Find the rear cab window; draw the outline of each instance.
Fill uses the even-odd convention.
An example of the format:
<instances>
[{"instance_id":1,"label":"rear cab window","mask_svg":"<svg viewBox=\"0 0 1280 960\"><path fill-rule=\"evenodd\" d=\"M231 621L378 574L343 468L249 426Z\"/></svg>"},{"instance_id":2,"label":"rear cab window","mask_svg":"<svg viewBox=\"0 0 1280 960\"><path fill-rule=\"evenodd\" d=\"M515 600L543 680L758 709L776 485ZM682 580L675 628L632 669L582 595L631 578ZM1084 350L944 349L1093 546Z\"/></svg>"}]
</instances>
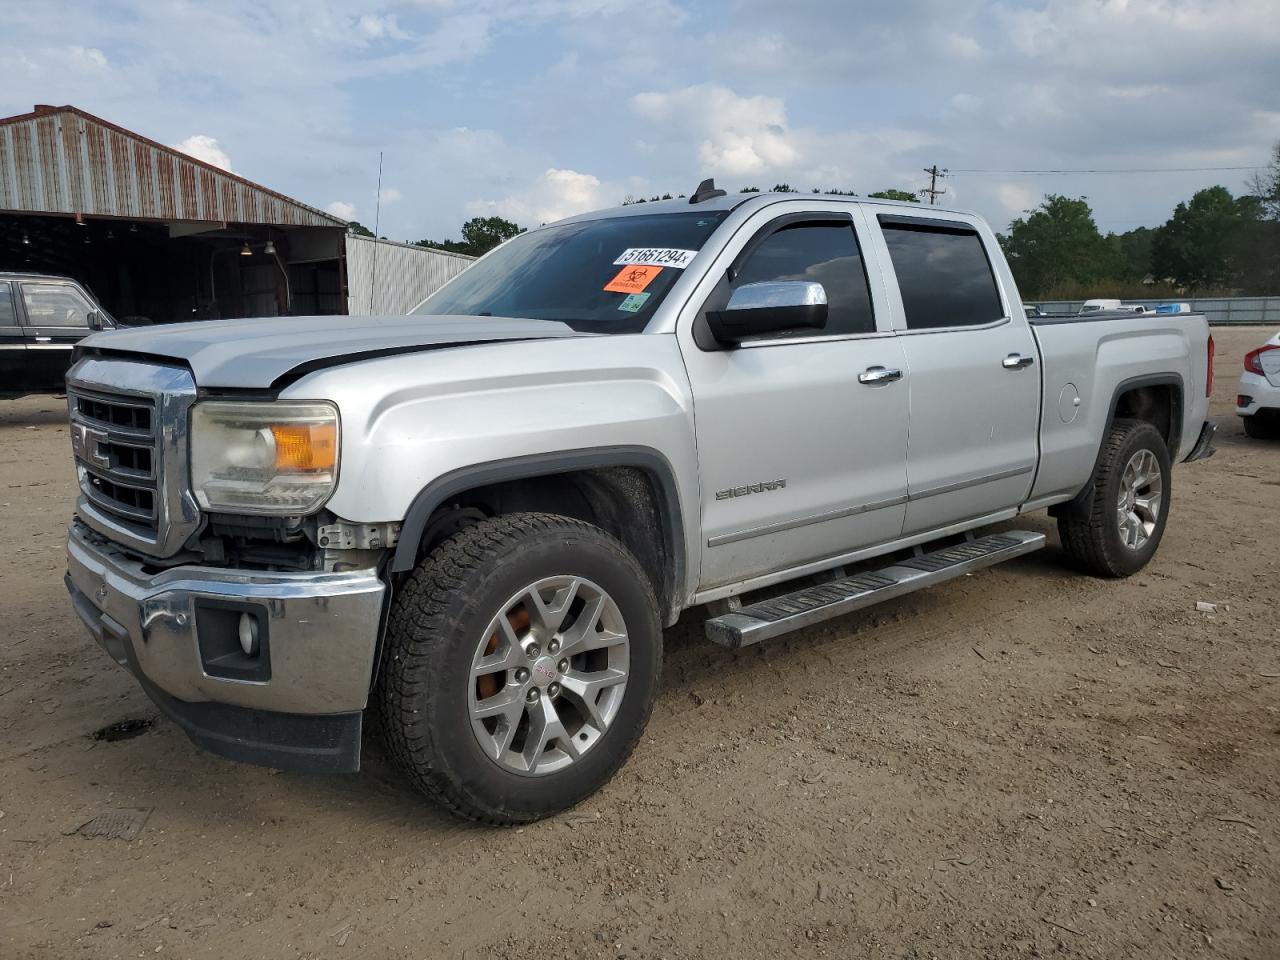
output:
<instances>
[{"instance_id":1,"label":"rear cab window","mask_svg":"<svg viewBox=\"0 0 1280 960\"><path fill-rule=\"evenodd\" d=\"M908 330L946 329L987 325L1005 318L1005 313L991 264L981 238L974 227L961 221L880 214L878 218L900 291Z\"/></svg>"}]
</instances>

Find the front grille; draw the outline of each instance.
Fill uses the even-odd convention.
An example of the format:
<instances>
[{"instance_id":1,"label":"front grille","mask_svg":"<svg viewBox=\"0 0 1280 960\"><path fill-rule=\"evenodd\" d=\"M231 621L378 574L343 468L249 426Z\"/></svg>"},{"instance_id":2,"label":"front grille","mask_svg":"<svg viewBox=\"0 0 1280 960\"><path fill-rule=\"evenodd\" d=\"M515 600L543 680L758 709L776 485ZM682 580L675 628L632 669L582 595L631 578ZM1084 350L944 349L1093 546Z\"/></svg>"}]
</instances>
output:
<instances>
[{"instance_id":1,"label":"front grille","mask_svg":"<svg viewBox=\"0 0 1280 960\"><path fill-rule=\"evenodd\" d=\"M196 387L190 371L178 365L89 354L80 358L68 372L66 382L72 441L80 490L76 511L86 526L124 548L149 557L170 558L180 552L204 522L189 486L187 439L190 408L195 401Z\"/></svg>"},{"instance_id":2,"label":"front grille","mask_svg":"<svg viewBox=\"0 0 1280 960\"><path fill-rule=\"evenodd\" d=\"M97 510L148 540L157 540L160 527L160 479L155 405L153 400L131 395L73 389L69 393L72 422L72 437L82 493Z\"/></svg>"},{"instance_id":3,"label":"front grille","mask_svg":"<svg viewBox=\"0 0 1280 960\"><path fill-rule=\"evenodd\" d=\"M90 396L76 396L76 408L83 419L110 427L115 427L150 434L152 420L152 404L148 401L138 401L133 398L124 399L118 398L111 400Z\"/></svg>"}]
</instances>

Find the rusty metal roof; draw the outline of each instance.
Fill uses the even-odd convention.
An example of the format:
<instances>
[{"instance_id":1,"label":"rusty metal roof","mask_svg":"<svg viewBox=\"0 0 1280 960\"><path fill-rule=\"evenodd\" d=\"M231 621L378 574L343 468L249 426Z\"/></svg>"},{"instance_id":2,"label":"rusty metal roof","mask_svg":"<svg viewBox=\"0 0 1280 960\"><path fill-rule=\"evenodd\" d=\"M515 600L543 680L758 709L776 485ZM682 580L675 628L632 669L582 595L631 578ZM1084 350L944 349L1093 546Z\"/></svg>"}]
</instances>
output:
<instances>
[{"instance_id":1,"label":"rusty metal roof","mask_svg":"<svg viewBox=\"0 0 1280 960\"><path fill-rule=\"evenodd\" d=\"M346 227L345 221L70 106L39 106L31 113L0 120L0 211L113 217L141 220L230 222L287 226Z\"/></svg>"}]
</instances>

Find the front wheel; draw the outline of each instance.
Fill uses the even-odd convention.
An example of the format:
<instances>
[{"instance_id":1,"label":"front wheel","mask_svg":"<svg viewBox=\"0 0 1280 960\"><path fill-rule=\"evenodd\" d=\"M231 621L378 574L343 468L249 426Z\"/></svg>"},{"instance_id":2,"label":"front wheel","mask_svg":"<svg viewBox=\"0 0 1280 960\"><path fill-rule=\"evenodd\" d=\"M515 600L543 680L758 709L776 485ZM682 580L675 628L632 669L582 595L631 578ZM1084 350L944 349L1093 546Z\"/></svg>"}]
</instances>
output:
<instances>
[{"instance_id":1,"label":"front wheel","mask_svg":"<svg viewBox=\"0 0 1280 960\"><path fill-rule=\"evenodd\" d=\"M660 673L662 638L658 608L647 576L630 552L602 530L574 519L543 514L515 514L486 520L452 536L419 564L397 598L387 627L386 651L375 696L389 750L412 780L428 795L463 817L495 823L529 822L574 805L606 783L632 752L650 713Z\"/></svg>"},{"instance_id":2,"label":"front wheel","mask_svg":"<svg viewBox=\"0 0 1280 960\"><path fill-rule=\"evenodd\" d=\"M1171 498L1171 460L1164 438L1150 422L1119 418L1112 425L1094 475L1092 496L1085 516L1061 516L1057 522L1063 547L1078 565L1096 576L1125 577L1140 571L1155 554L1165 529Z\"/></svg>"}]
</instances>

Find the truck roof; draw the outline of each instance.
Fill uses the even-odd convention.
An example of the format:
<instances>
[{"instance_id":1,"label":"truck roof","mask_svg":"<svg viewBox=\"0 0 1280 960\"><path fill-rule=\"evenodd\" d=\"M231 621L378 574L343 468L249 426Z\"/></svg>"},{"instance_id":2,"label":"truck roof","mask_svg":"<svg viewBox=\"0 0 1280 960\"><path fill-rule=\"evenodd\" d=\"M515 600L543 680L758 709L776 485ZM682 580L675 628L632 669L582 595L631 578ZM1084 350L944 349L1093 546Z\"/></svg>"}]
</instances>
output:
<instances>
[{"instance_id":1,"label":"truck roof","mask_svg":"<svg viewBox=\"0 0 1280 960\"><path fill-rule=\"evenodd\" d=\"M79 282L70 276L44 273L16 271L0 271L0 281L25 280L53 280L71 282Z\"/></svg>"},{"instance_id":2,"label":"truck roof","mask_svg":"<svg viewBox=\"0 0 1280 960\"><path fill-rule=\"evenodd\" d=\"M749 204L763 206L777 202L810 198L841 202L871 204L910 209L918 209L924 205L919 203L858 196L800 193L753 192L749 193L730 193L691 204L689 198L639 202L587 212L562 219L554 223L568 223L615 217L635 216L668 213L706 211L725 211ZM930 210L942 213L973 215L972 211L952 207L930 206Z\"/></svg>"}]
</instances>

